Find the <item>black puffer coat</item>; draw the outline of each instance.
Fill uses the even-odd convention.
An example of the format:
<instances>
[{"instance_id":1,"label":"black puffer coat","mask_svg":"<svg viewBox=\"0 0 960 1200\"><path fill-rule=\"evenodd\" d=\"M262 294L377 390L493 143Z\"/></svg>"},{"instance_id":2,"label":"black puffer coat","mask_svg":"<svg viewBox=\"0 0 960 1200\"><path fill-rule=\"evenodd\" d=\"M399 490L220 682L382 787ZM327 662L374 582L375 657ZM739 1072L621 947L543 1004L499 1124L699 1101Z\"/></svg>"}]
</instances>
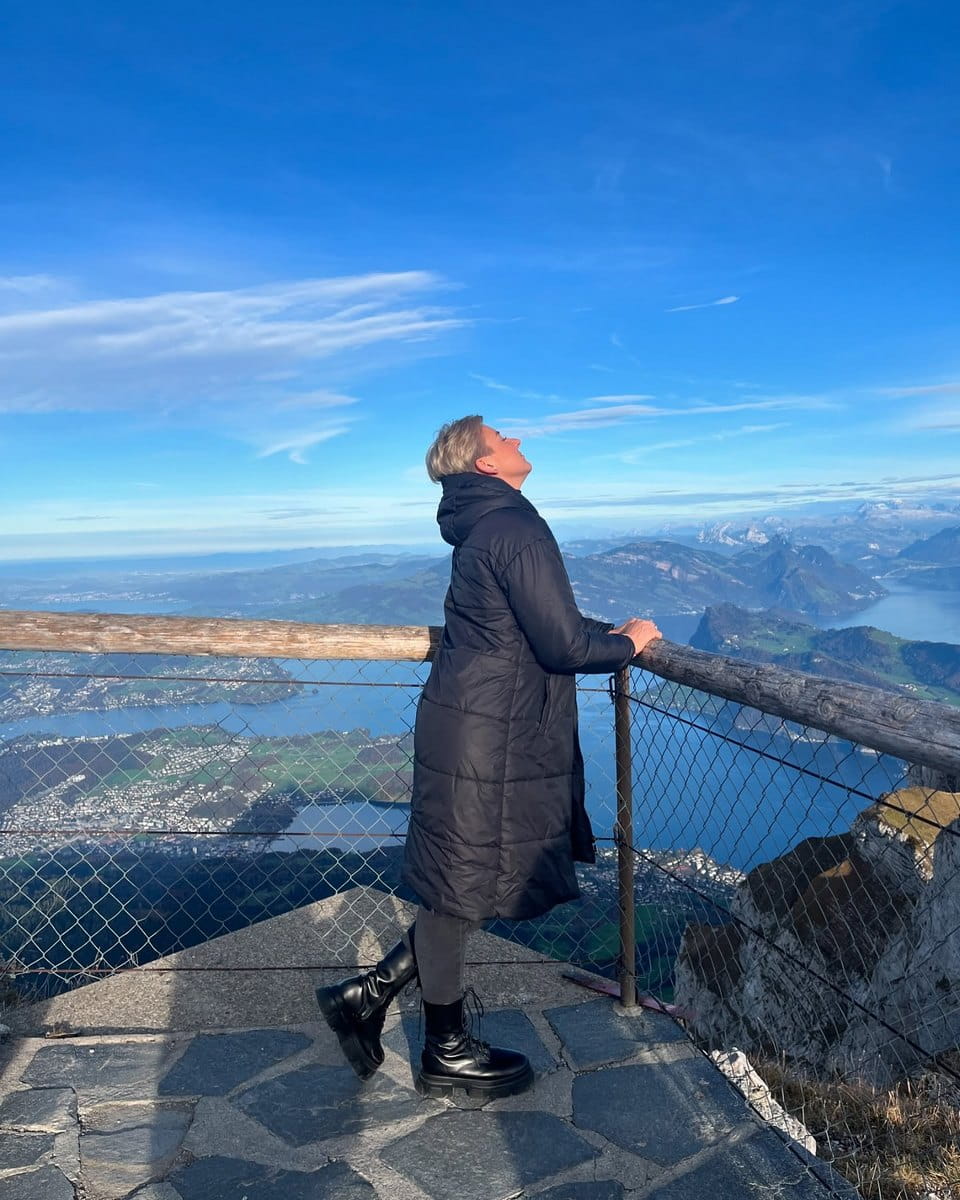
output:
<instances>
[{"instance_id":1,"label":"black puffer coat","mask_svg":"<svg viewBox=\"0 0 960 1200\"><path fill-rule=\"evenodd\" d=\"M547 524L520 492L501 480L476 473L445 477L438 518L443 538L454 546L451 581L446 600L443 638L419 703L415 732L413 796L403 875L427 909L472 920L533 917L579 895L573 861L594 862L593 838L584 805L583 763L577 738L575 672L611 673L630 661L635 651L629 637L607 633L610 626L583 617L578 610L559 549Z\"/></svg>"}]
</instances>

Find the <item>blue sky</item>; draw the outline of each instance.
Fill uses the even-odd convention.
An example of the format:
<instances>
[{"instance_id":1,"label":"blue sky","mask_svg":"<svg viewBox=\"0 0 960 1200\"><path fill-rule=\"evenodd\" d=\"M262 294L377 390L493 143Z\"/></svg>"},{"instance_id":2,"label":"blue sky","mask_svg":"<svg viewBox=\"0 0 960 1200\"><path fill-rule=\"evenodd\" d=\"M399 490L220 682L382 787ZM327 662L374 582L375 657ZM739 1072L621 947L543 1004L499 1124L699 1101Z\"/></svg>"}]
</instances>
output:
<instances>
[{"instance_id":1,"label":"blue sky","mask_svg":"<svg viewBox=\"0 0 960 1200\"><path fill-rule=\"evenodd\" d=\"M245 3L77 6L44 2L5 9L0 110L0 558L434 540L437 491L424 475L421 455L441 422L474 410L502 430L519 431L535 468L524 490L563 534L707 521L729 513L789 511L810 502L895 497L960 501L960 162L960 10L952 0L543 4Z\"/></svg>"}]
</instances>

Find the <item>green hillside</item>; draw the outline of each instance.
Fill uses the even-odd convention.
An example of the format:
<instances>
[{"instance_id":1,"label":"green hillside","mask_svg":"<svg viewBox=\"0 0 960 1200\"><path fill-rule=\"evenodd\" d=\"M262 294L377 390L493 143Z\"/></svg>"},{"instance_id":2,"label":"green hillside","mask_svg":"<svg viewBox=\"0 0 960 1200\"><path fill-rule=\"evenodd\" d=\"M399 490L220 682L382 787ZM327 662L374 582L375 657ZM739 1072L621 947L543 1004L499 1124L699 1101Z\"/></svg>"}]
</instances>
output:
<instances>
[{"instance_id":1,"label":"green hillside","mask_svg":"<svg viewBox=\"0 0 960 1200\"><path fill-rule=\"evenodd\" d=\"M689 644L716 653L784 666L816 675L902 691L922 699L960 705L960 646L946 643L907 640L869 626L824 630L769 610L753 612L728 604L708 608Z\"/></svg>"}]
</instances>

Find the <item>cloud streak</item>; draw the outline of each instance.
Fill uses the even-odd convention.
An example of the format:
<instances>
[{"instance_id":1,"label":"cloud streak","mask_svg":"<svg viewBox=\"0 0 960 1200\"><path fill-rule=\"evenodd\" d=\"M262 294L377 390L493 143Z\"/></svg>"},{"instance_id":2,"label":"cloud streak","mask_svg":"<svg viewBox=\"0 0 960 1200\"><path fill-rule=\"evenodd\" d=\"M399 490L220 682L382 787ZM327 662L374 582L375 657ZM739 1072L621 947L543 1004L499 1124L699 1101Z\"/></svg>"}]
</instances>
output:
<instances>
[{"instance_id":1,"label":"cloud streak","mask_svg":"<svg viewBox=\"0 0 960 1200\"><path fill-rule=\"evenodd\" d=\"M257 458L263 458L286 453L290 461L302 465L307 463L306 452L313 447L347 432L349 425L345 422L317 430L307 431L268 442L258 451Z\"/></svg>"},{"instance_id":2,"label":"cloud streak","mask_svg":"<svg viewBox=\"0 0 960 1200\"><path fill-rule=\"evenodd\" d=\"M923 385L915 385L896 387L884 387L875 389L876 393L884 396L901 397L960 393L960 380Z\"/></svg>"},{"instance_id":3,"label":"cloud streak","mask_svg":"<svg viewBox=\"0 0 960 1200\"><path fill-rule=\"evenodd\" d=\"M806 395L763 396L731 403L698 403L681 407L642 403L655 397L637 393L612 396L596 396L589 399L585 408L533 418L501 418L500 427L516 435L531 437L548 436L572 431L615 427L636 421L663 418L684 418L704 416L724 416L728 414L753 411L785 411L833 409L839 406L824 396Z\"/></svg>"},{"instance_id":4,"label":"cloud streak","mask_svg":"<svg viewBox=\"0 0 960 1200\"><path fill-rule=\"evenodd\" d=\"M951 433L960 432L960 401L946 405L942 405L919 410L913 413L903 421L901 427L904 431L915 433L946 432Z\"/></svg>"},{"instance_id":5,"label":"cloud streak","mask_svg":"<svg viewBox=\"0 0 960 1200\"><path fill-rule=\"evenodd\" d=\"M634 464L654 454L712 442L720 442L745 436L752 436L769 433L790 427L787 421L762 425L749 425L738 428L690 438L670 440L647 444L612 456L625 463Z\"/></svg>"},{"instance_id":6,"label":"cloud streak","mask_svg":"<svg viewBox=\"0 0 960 1200\"><path fill-rule=\"evenodd\" d=\"M40 294L56 290L62 286L62 281L53 276L45 274L35 274L31 275L9 276L0 276L0 292L9 292L29 296Z\"/></svg>"},{"instance_id":7,"label":"cloud streak","mask_svg":"<svg viewBox=\"0 0 960 1200\"><path fill-rule=\"evenodd\" d=\"M519 388L499 381L481 374L471 372L470 377L487 388L494 391L515 396L519 398L552 401L556 401L561 398L554 394L547 394L532 390Z\"/></svg>"},{"instance_id":8,"label":"cloud streak","mask_svg":"<svg viewBox=\"0 0 960 1200\"><path fill-rule=\"evenodd\" d=\"M420 297L446 286L438 276L422 271L301 280L229 291L178 292L132 298L100 300L0 314L0 412L135 410L160 400L171 408L233 404L237 387L246 388L263 372L288 372L292 378L322 362L389 345L408 346L437 338L467 322L448 309L419 302Z\"/></svg>"},{"instance_id":9,"label":"cloud streak","mask_svg":"<svg viewBox=\"0 0 960 1200\"><path fill-rule=\"evenodd\" d=\"M739 301L740 297L736 295L730 295L712 301L696 304L676 306L663 310L667 313L685 312L714 307L731 305Z\"/></svg>"}]
</instances>

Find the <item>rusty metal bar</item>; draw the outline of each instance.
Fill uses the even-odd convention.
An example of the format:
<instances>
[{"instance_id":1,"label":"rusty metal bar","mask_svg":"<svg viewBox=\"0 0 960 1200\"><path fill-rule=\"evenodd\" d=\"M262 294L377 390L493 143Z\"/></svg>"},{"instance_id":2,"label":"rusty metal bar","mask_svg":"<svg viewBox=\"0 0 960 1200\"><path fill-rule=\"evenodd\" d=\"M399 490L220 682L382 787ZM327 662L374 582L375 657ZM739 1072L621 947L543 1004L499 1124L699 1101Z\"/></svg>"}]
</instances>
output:
<instances>
[{"instance_id":1,"label":"rusty metal bar","mask_svg":"<svg viewBox=\"0 0 960 1200\"><path fill-rule=\"evenodd\" d=\"M618 853L618 891L620 950L619 964L620 1000L623 1007L632 1008L637 1006L633 830L632 810L633 806L633 763L631 735L630 682L630 667L625 667L616 673L614 684L614 697L617 811L615 837Z\"/></svg>"}]
</instances>

